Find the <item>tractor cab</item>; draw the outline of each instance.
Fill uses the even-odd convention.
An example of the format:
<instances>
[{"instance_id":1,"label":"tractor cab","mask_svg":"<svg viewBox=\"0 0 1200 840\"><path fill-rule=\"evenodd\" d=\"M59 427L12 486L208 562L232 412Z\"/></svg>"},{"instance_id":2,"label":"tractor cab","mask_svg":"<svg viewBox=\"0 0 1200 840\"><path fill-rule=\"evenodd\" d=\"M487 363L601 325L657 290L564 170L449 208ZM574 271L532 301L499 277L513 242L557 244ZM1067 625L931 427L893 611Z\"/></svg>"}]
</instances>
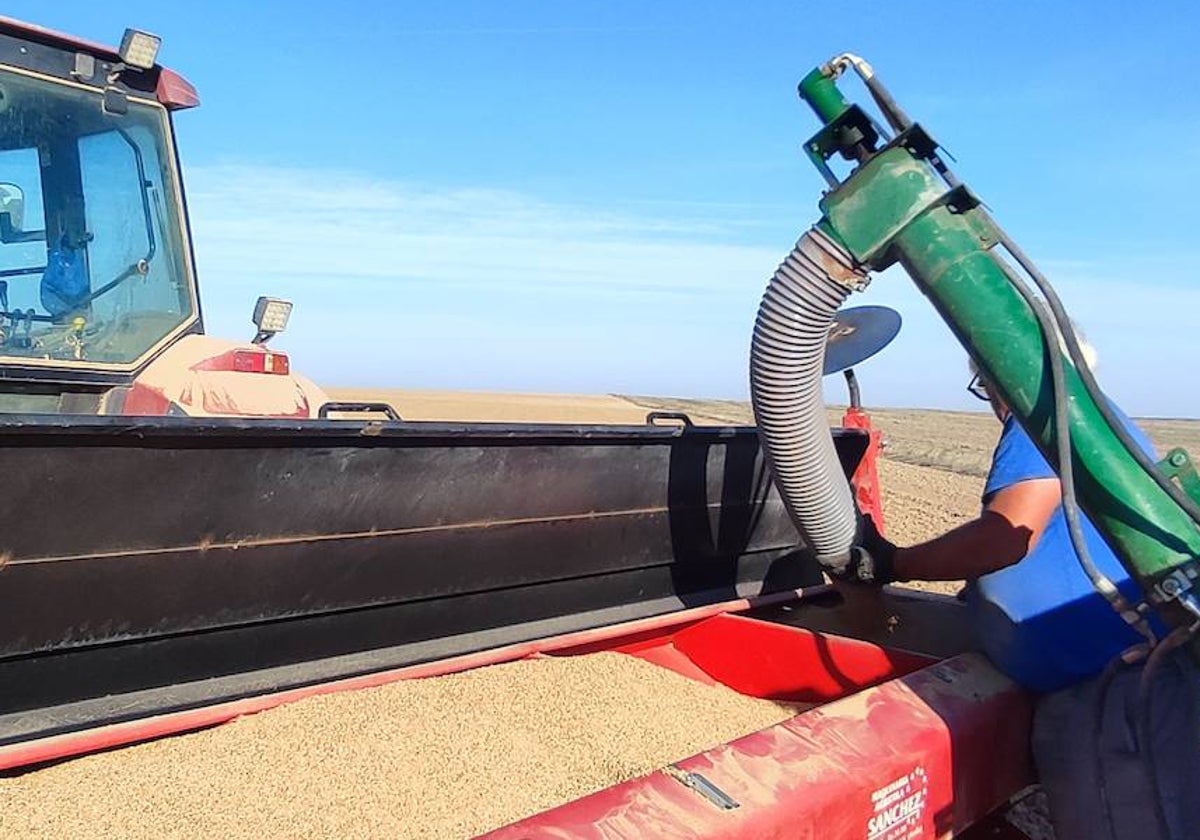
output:
<instances>
[{"instance_id":1,"label":"tractor cab","mask_svg":"<svg viewBox=\"0 0 1200 840\"><path fill-rule=\"evenodd\" d=\"M122 114L107 110L102 93L0 70L0 364L38 369L85 372L129 370L175 336L198 322L197 298L183 243L179 194L164 110L155 104L126 101Z\"/></svg>"},{"instance_id":2,"label":"tractor cab","mask_svg":"<svg viewBox=\"0 0 1200 840\"><path fill-rule=\"evenodd\" d=\"M260 340L241 344L204 337L170 111L198 103L188 83L155 63L158 38L129 29L118 51L0 18L0 413L144 413L314 416L323 397L307 382L292 376L284 356L267 351Z\"/></svg>"}]
</instances>

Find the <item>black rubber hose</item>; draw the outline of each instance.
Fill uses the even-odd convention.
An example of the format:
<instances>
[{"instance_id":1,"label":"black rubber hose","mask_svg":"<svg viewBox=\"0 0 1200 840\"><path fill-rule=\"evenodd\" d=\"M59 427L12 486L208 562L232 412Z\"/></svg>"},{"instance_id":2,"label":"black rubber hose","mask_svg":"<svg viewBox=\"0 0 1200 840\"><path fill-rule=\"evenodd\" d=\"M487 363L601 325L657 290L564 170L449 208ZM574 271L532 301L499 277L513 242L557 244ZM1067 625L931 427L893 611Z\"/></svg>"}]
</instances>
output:
<instances>
[{"instance_id":1,"label":"black rubber hose","mask_svg":"<svg viewBox=\"0 0 1200 840\"><path fill-rule=\"evenodd\" d=\"M999 240L1037 285L1059 326L1069 355L1077 370L1086 391L1115 435L1142 469L1181 507L1196 524L1200 526L1200 506L1166 476L1130 435L1105 398L1085 359L1065 309L1052 286L1014 241L989 217L999 236Z\"/></svg>"},{"instance_id":2,"label":"black rubber hose","mask_svg":"<svg viewBox=\"0 0 1200 840\"><path fill-rule=\"evenodd\" d=\"M751 350L751 398L764 452L787 512L801 536L824 566L835 569L845 563L856 534L857 516L849 484L840 463L829 428L822 391L825 348L835 313L850 292L865 285L865 273L856 268L848 252L815 227L803 236L769 282L756 319Z\"/></svg>"},{"instance_id":3,"label":"black rubber hose","mask_svg":"<svg viewBox=\"0 0 1200 840\"><path fill-rule=\"evenodd\" d=\"M979 211L996 232L997 239L1035 283L1045 300L1039 299L1004 259L997 259L1008 279L1029 305L1038 322L1049 353L1055 405L1055 422L1064 514L1070 538L1080 563L1093 585L1123 618L1153 645L1156 639L1147 621L1126 600L1107 577L1102 574L1092 560L1079 524L1070 445L1070 432L1065 379L1058 347L1060 337L1087 393L1110 430L1139 466L1196 524L1200 526L1200 507L1167 477L1134 439L1117 416L1096 381L1079 345L1072 323L1053 287L1032 261L986 210L980 206ZM961 182L939 157L930 161L950 186L958 186Z\"/></svg>"},{"instance_id":4,"label":"black rubber hose","mask_svg":"<svg viewBox=\"0 0 1200 840\"><path fill-rule=\"evenodd\" d=\"M1075 492L1069 422L1064 369L1055 325L1043 301L1038 298L1028 286L1004 260L997 260L1009 281L1032 309L1043 337L1051 373L1057 457L1059 461L1059 473L1062 496L1062 505L1070 539L1080 564L1092 585L1118 613L1124 615L1127 607L1115 584L1099 570L1091 556L1079 519L1077 498Z\"/></svg>"},{"instance_id":5,"label":"black rubber hose","mask_svg":"<svg viewBox=\"0 0 1200 840\"><path fill-rule=\"evenodd\" d=\"M1084 358L1071 322L1055 290L1033 262L987 211L981 205L978 210L994 229L999 241L1035 283L1043 295L1055 320L1059 326L1068 355L1075 366L1088 395L1113 433L1139 466L1196 524L1200 526L1200 506L1160 470L1156 462L1146 454L1125 428L1123 423L1109 405ZM956 187L962 182L936 154L929 160L949 186Z\"/></svg>"}]
</instances>

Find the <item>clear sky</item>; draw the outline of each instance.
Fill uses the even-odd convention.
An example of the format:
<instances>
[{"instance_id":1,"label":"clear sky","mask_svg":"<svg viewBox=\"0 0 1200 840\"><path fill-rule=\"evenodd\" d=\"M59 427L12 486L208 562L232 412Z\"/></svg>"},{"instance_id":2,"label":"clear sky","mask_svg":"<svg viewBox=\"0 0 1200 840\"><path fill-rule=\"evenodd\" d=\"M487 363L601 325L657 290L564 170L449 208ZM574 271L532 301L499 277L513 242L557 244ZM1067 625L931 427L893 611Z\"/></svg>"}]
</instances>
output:
<instances>
[{"instance_id":1,"label":"clear sky","mask_svg":"<svg viewBox=\"0 0 1200 840\"><path fill-rule=\"evenodd\" d=\"M249 338L252 304L259 293L288 297L297 303L291 327L275 343L292 354L293 366L325 384L497 390L645 393L745 397L749 338L762 289L779 261L816 217L822 183L798 147L818 126L795 96L795 84L810 68L847 49L868 58L903 106L951 151L958 171L1048 274L1100 354L1099 379L1127 410L1138 415L1200 416L1200 392L1196 390L1200 136L1200 7L1184 3L1012 3L596 2L155 2L9 1L4 13L109 44L128 26L154 31L165 39L159 59L197 85L203 106L176 116L209 332ZM971 409L963 352L905 275L889 271L849 304L892 304L906 319L900 338L859 371L867 404Z\"/></svg>"}]
</instances>

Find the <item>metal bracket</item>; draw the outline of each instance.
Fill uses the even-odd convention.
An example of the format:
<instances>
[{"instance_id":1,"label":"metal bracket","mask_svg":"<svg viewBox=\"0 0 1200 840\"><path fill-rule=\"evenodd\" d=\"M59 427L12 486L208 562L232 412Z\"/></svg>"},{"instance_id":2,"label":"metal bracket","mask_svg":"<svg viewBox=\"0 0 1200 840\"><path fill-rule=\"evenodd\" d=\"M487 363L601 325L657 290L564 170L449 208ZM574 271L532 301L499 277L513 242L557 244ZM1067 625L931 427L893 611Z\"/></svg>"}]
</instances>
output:
<instances>
[{"instance_id":1,"label":"metal bracket","mask_svg":"<svg viewBox=\"0 0 1200 840\"><path fill-rule=\"evenodd\" d=\"M663 772L695 791L721 810L731 810L741 807L739 803L699 773L684 770L675 765L669 765L663 768Z\"/></svg>"},{"instance_id":2,"label":"metal bracket","mask_svg":"<svg viewBox=\"0 0 1200 840\"><path fill-rule=\"evenodd\" d=\"M1194 500L1200 503L1200 475L1197 471L1187 452L1183 448L1177 447L1168 452L1166 456L1157 466L1167 478L1177 480L1183 490Z\"/></svg>"},{"instance_id":3,"label":"metal bracket","mask_svg":"<svg viewBox=\"0 0 1200 840\"><path fill-rule=\"evenodd\" d=\"M1193 629L1200 628L1200 602L1192 592L1200 575L1200 565L1192 562L1174 570L1155 584L1151 596L1156 603L1166 603L1176 601L1196 619ZM1185 493L1200 504L1200 475L1185 449L1176 446L1156 465L1168 479L1177 481Z\"/></svg>"},{"instance_id":4,"label":"metal bracket","mask_svg":"<svg viewBox=\"0 0 1200 840\"><path fill-rule=\"evenodd\" d=\"M129 108L128 99L124 92L114 87L110 86L103 90L102 108L105 113L117 115L123 115L127 113Z\"/></svg>"},{"instance_id":5,"label":"metal bracket","mask_svg":"<svg viewBox=\"0 0 1200 840\"><path fill-rule=\"evenodd\" d=\"M1158 605L1176 602L1196 620L1191 626L1193 633L1200 631L1200 603L1193 592L1194 584L1200 573L1195 563L1189 563L1175 569L1155 583L1149 594L1151 602Z\"/></svg>"},{"instance_id":6,"label":"metal bracket","mask_svg":"<svg viewBox=\"0 0 1200 840\"><path fill-rule=\"evenodd\" d=\"M678 424L685 428L693 427L695 424L687 413L678 411L652 411L646 414L645 421L646 425L657 426L663 425L663 421L670 423Z\"/></svg>"},{"instance_id":7,"label":"metal bracket","mask_svg":"<svg viewBox=\"0 0 1200 840\"><path fill-rule=\"evenodd\" d=\"M805 151L810 160L822 175L831 188L835 188L841 183L825 162L839 152L847 161L853 158L850 149L859 144L873 149L880 139L880 130L867 112L857 105L852 105L805 143Z\"/></svg>"},{"instance_id":8,"label":"metal bracket","mask_svg":"<svg viewBox=\"0 0 1200 840\"><path fill-rule=\"evenodd\" d=\"M90 54L81 52L75 54L73 66L70 72L71 76L83 82L89 81L95 76L96 70L96 58Z\"/></svg>"},{"instance_id":9,"label":"metal bracket","mask_svg":"<svg viewBox=\"0 0 1200 840\"><path fill-rule=\"evenodd\" d=\"M384 414L391 421L402 421L402 417L398 413L390 404L383 402L374 402L346 401L336 402L332 401L324 403L318 409L318 419L328 419L329 413L375 413Z\"/></svg>"}]
</instances>

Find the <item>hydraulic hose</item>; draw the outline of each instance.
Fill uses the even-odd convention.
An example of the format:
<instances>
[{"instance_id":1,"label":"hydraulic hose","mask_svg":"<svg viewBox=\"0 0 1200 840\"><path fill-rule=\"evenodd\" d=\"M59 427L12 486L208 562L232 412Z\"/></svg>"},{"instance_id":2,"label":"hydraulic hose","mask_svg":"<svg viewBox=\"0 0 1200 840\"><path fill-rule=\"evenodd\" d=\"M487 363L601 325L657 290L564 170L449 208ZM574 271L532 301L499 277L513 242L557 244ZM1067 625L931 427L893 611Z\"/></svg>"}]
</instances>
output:
<instances>
[{"instance_id":1,"label":"hydraulic hose","mask_svg":"<svg viewBox=\"0 0 1200 840\"><path fill-rule=\"evenodd\" d=\"M1138 465L1194 522L1200 525L1200 506L1166 476L1150 456L1146 454L1125 428L1124 423L1115 415L1084 358L1073 327L1057 292L1033 262L987 211L981 214L995 229L1000 243L1032 279L1043 296L1061 335L1069 357L1074 365L1086 392L1115 436ZM869 65L860 59L856 60L867 67L866 74L854 61L855 57L849 54L834 59L839 71L847 66L854 66L862 76L882 109L888 111L890 96L876 79ZM958 187L961 182L936 153L929 160L950 187ZM895 119L890 113L888 118L899 131L911 125L911 121L897 107ZM1194 604L1185 602L1185 606L1192 608Z\"/></svg>"},{"instance_id":2,"label":"hydraulic hose","mask_svg":"<svg viewBox=\"0 0 1200 840\"><path fill-rule=\"evenodd\" d=\"M1052 338L1059 338L1078 374L1085 390L1107 425L1133 459L1162 490L1196 523L1200 525L1200 507L1166 476L1133 438L1110 406L1084 357L1072 324L1055 290L1033 262L987 211L981 209L982 215L994 228L999 242L1032 279L1046 300L1040 301L1002 258L999 262L1008 278L1034 311L1048 348L1055 401L1055 422L1064 512L1070 538L1081 565L1094 587L1126 621L1136 628L1153 645L1155 641L1148 624L1124 599L1111 581L1098 570L1088 552L1079 519L1074 483L1064 373ZM832 66L839 73L850 65L856 69L893 127L899 132L909 128L913 123L899 108L865 61L850 53L833 59ZM929 160L949 186L956 187L962 183L935 152ZM1186 597L1180 601L1195 613L1196 601Z\"/></svg>"},{"instance_id":3,"label":"hydraulic hose","mask_svg":"<svg viewBox=\"0 0 1200 840\"><path fill-rule=\"evenodd\" d=\"M1045 342L1051 375L1057 455L1062 495L1062 505L1069 537L1080 565L1093 587L1125 621L1153 646L1156 642L1154 634L1145 618L1126 600L1112 580L1102 573L1093 560L1082 528L1075 488L1064 364L1059 352L1061 324L1057 323L1045 302L1038 298L1007 262L1000 258L999 264L1010 282L1030 307L1037 320ZM1079 364L1083 369L1087 367L1081 357Z\"/></svg>"},{"instance_id":4,"label":"hydraulic hose","mask_svg":"<svg viewBox=\"0 0 1200 840\"><path fill-rule=\"evenodd\" d=\"M1060 329L1069 355L1076 368L1087 393L1114 434L1137 463L1166 494L1195 522L1200 526L1200 506L1163 474L1151 457L1143 451L1111 409L1083 356L1078 340L1059 297L1048 281L1014 241L989 217L1000 237L1000 241L1029 275L1042 293Z\"/></svg>"},{"instance_id":5,"label":"hydraulic hose","mask_svg":"<svg viewBox=\"0 0 1200 840\"><path fill-rule=\"evenodd\" d=\"M857 267L849 253L816 227L804 234L770 280L757 315L751 350L751 398L764 452L787 512L801 536L823 566L837 568L846 562L856 533L857 517L850 489L830 434L822 391L822 376L827 339L834 315L850 292L866 286L866 273Z\"/></svg>"}]
</instances>

